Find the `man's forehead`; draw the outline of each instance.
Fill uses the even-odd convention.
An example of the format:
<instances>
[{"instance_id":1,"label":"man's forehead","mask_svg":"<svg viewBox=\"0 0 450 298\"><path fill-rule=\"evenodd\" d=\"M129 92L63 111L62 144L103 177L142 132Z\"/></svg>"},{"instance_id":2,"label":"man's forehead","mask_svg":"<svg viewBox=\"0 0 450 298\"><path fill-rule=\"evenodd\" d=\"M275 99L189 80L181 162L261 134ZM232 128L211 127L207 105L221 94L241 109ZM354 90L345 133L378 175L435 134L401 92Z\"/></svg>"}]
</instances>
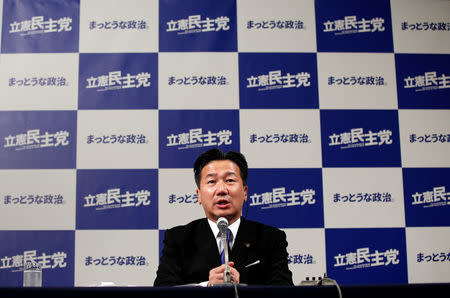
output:
<instances>
[{"instance_id":1,"label":"man's forehead","mask_svg":"<svg viewBox=\"0 0 450 298\"><path fill-rule=\"evenodd\" d=\"M240 175L240 170L236 163L230 160L214 160L205 165L202 170L202 176L208 176L217 175L219 171L222 174L231 175L229 174Z\"/></svg>"}]
</instances>

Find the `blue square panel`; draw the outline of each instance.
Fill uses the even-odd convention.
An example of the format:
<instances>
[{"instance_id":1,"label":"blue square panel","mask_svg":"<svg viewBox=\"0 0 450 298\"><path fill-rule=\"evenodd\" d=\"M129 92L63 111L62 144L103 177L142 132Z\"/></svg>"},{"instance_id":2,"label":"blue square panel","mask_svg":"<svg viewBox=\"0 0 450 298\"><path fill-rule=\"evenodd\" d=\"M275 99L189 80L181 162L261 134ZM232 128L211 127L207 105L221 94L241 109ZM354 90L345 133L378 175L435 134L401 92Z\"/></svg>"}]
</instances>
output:
<instances>
[{"instance_id":1,"label":"blue square panel","mask_svg":"<svg viewBox=\"0 0 450 298\"><path fill-rule=\"evenodd\" d=\"M160 14L159 17L159 50L165 52L181 52L204 51L224 52L237 50L236 2L235 0L223 0L219 1L201 0L160 0L159 7Z\"/></svg>"},{"instance_id":2,"label":"blue square panel","mask_svg":"<svg viewBox=\"0 0 450 298\"><path fill-rule=\"evenodd\" d=\"M368 1L352 0L341 1L319 0L315 0L316 18L317 46L319 52L393 52L393 45L390 4L389 0Z\"/></svg>"},{"instance_id":3,"label":"blue square panel","mask_svg":"<svg viewBox=\"0 0 450 298\"><path fill-rule=\"evenodd\" d=\"M79 109L156 109L158 105L158 56L154 53L138 53L136 54L80 54L79 87Z\"/></svg>"},{"instance_id":4,"label":"blue square panel","mask_svg":"<svg viewBox=\"0 0 450 298\"><path fill-rule=\"evenodd\" d=\"M321 169L250 169L247 181L248 187L248 198L244 210L248 209L247 213L249 219L255 220L261 222L281 228L324 228L323 207L322 178L322 173Z\"/></svg>"},{"instance_id":5,"label":"blue square panel","mask_svg":"<svg viewBox=\"0 0 450 298\"><path fill-rule=\"evenodd\" d=\"M239 53L239 74L240 108L318 108L317 62L315 53Z\"/></svg>"},{"instance_id":6,"label":"blue square panel","mask_svg":"<svg viewBox=\"0 0 450 298\"><path fill-rule=\"evenodd\" d=\"M450 109L450 55L432 54L396 54L395 57L397 82L398 102L399 109Z\"/></svg>"},{"instance_id":7,"label":"blue square panel","mask_svg":"<svg viewBox=\"0 0 450 298\"><path fill-rule=\"evenodd\" d=\"M158 226L158 181L157 170L152 169L144 170L77 170L77 204L76 223L77 229L156 229Z\"/></svg>"},{"instance_id":8,"label":"blue square panel","mask_svg":"<svg viewBox=\"0 0 450 298\"><path fill-rule=\"evenodd\" d=\"M450 226L450 183L449 179L450 175L450 168L403 168L404 193L405 203L406 226L411 227L442 226Z\"/></svg>"},{"instance_id":9,"label":"blue square panel","mask_svg":"<svg viewBox=\"0 0 450 298\"><path fill-rule=\"evenodd\" d=\"M230 150L239 151L240 146L239 127L239 111L235 110L224 110L202 111L191 110L181 111L176 110L172 111L164 110L159 110L159 168L192 168L197 157L206 150L217 147L226 152Z\"/></svg>"},{"instance_id":10,"label":"blue square panel","mask_svg":"<svg viewBox=\"0 0 450 298\"><path fill-rule=\"evenodd\" d=\"M25 111L21 112L17 111L0 111L0 138L2 146L0 146L0 168L5 169L44 169L67 168L75 168L76 157L76 123L77 111Z\"/></svg>"},{"instance_id":11,"label":"blue square panel","mask_svg":"<svg viewBox=\"0 0 450 298\"><path fill-rule=\"evenodd\" d=\"M42 287L74 287L74 261L75 231L0 231L0 254L1 258L0 273L0 287L22 287L23 283L23 268L24 262L35 262L39 263L42 269Z\"/></svg>"},{"instance_id":12,"label":"blue square panel","mask_svg":"<svg viewBox=\"0 0 450 298\"><path fill-rule=\"evenodd\" d=\"M3 8L2 39L2 53L50 53L77 52L79 43L79 28L80 0L67 0L63 1L57 0L5 0Z\"/></svg>"},{"instance_id":13,"label":"blue square panel","mask_svg":"<svg viewBox=\"0 0 450 298\"><path fill-rule=\"evenodd\" d=\"M392 167L401 165L399 132L398 123L398 110L321 110L322 152L323 167Z\"/></svg>"},{"instance_id":14,"label":"blue square panel","mask_svg":"<svg viewBox=\"0 0 450 298\"><path fill-rule=\"evenodd\" d=\"M340 284L346 285L353 284L403 284L408 282L407 273L406 237L404 228L377 228L375 229L326 229L325 233L326 247L326 251L327 275L335 280Z\"/></svg>"}]
</instances>

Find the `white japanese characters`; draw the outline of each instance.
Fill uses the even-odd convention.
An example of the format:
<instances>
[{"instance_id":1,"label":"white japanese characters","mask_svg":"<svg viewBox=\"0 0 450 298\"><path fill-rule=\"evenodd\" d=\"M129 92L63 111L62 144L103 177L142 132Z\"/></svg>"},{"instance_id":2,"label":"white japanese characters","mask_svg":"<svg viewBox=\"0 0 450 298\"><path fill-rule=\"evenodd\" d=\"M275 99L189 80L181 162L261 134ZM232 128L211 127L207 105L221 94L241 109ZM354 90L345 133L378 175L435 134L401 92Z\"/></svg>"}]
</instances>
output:
<instances>
[{"instance_id":1,"label":"white japanese characters","mask_svg":"<svg viewBox=\"0 0 450 298\"><path fill-rule=\"evenodd\" d=\"M10 135L4 137L5 141L5 145L2 147L6 148L10 147L19 150L31 149L40 148L50 147L67 146L69 145L69 132L64 130L53 133L49 133L47 130L45 133L41 134L40 129L33 129L29 130L25 133L14 135L16 136Z\"/></svg>"},{"instance_id":2,"label":"white japanese characters","mask_svg":"<svg viewBox=\"0 0 450 298\"><path fill-rule=\"evenodd\" d=\"M258 88L258 91L262 91L267 90L283 88L290 88L309 87L311 84L310 80L311 74L307 72L302 72L295 74L286 73L283 77L281 70L274 70L276 71L271 71L267 74L263 74L254 76L253 75L247 78L248 83L247 88Z\"/></svg>"},{"instance_id":3,"label":"white japanese characters","mask_svg":"<svg viewBox=\"0 0 450 298\"><path fill-rule=\"evenodd\" d=\"M364 18L359 19L354 15L352 16L345 16L344 19L328 20L323 23L324 27L323 32L338 32L335 34L363 33L361 32L373 32L377 31L382 32L385 30L384 23L384 19L380 17L376 17L369 20Z\"/></svg>"},{"instance_id":4,"label":"white japanese characters","mask_svg":"<svg viewBox=\"0 0 450 298\"><path fill-rule=\"evenodd\" d=\"M84 197L85 203L82 207L96 207L96 210L101 210L115 208L117 208L147 206L151 205L151 200L149 198L152 193L148 190L140 190L135 193L131 193L128 191L122 194L120 188L116 188L112 189L108 189L105 193L101 193L93 195L89 194L90 195Z\"/></svg>"},{"instance_id":5,"label":"white japanese characters","mask_svg":"<svg viewBox=\"0 0 450 298\"><path fill-rule=\"evenodd\" d=\"M151 75L149 72L144 72L133 75L129 73L123 76L120 70L118 71L112 71L107 74L95 77L92 76L85 80L87 81L86 89L93 89L97 88L97 91L103 91L119 89L150 87L151 83L150 81Z\"/></svg>"},{"instance_id":6,"label":"white japanese characters","mask_svg":"<svg viewBox=\"0 0 450 298\"><path fill-rule=\"evenodd\" d=\"M336 257L334 255L335 261L334 267L346 266L348 270L362 268L377 266L387 266L391 264L395 265L399 264L400 260L398 258L399 254L399 250L395 249L389 249L383 252L376 250L372 253L370 253L370 249L367 247L363 248L359 248L354 252L350 252L343 254L339 253Z\"/></svg>"},{"instance_id":7,"label":"white japanese characters","mask_svg":"<svg viewBox=\"0 0 450 298\"><path fill-rule=\"evenodd\" d=\"M29 251L24 251L22 255L6 256L0 258L0 269L10 269L21 270L24 264L29 261L36 262L40 265L42 269L53 269L57 267L61 268L65 268L67 265L66 260L67 256L67 252L59 251L54 253L48 254L44 252L37 256L37 250L27 250Z\"/></svg>"},{"instance_id":8,"label":"white japanese characters","mask_svg":"<svg viewBox=\"0 0 450 298\"><path fill-rule=\"evenodd\" d=\"M450 196L450 192L446 192L446 186L440 186L438 187L433 187L433 190L424 191L420 193L416 192L411 196L412 200L412 205L421 205L425 208L429 207L444 206L449 204L448 199Z\"/></svg>"},{"instance_id":9,"label":"white japanese characters","mask_svg":"<svg viewBox=\"0 0 450 298\"><path fill-rule=\"evenodd\" d=\"M329 146L333 146L342 145L341 149L345 149L354 147L375 146L377 145L380 146L384 144L389 145L393 143L392 136L392 131L387 129L378 131L379 132L373 132L370 130L365 134L363 128L355 128L350 130L350 132L344 132L339 134L333 133L330 137L329 135L330 141Z\"/></svg>"},{"instance_id":10,"label":"white japanese characters","mask_svg":"<svg viewBox=\"0 0 450 298\"><path fill-rule=\"evenodd\" d=\"M23 35L35 34L40 33L46 33L68 31L72 31L72 19L69 17L64 17L57 19L48 18L46 21L43 16L33 16L30 20L16 21L10 24L9 23L10 28L9 33L19 33Z\"/></svg>"},{"instance_id":11,"label":"white japanese characters","mask_svg":"<svg viewBox=\"0 0 450 298\"><path fill-rule=\"evenodd\" d=\"M450 75L446 75L443 73L438 76L436 70L431 72L425 72L423 75L409 76L403 79L404 81L404 88L407 89L412 88L416 88L416 91L424 91L438 89L443 89L450 88Z\"/></svg>"},{"instance_id":12,"label":"white japanese characters","mask_svg":"<svg viewBox=\"0 0 450 298\"><path fill-rule=\"evenodd\" d=\"M316 204L315 190L311 189L307 189L297 192L294 189L287 193L285 187L280 187L278 188L273 188L271 192L266 192L259 194L256 193L250 196L250 206L259 206L263 209L276 208L294 206L302 206L306 204L311 205Z\"/></svg>"},{"instance_id":13,"label":"white japanese characters","mask_svg":"<svg viewBox=\"0 0 450 298\"><path fill-rule=\"evenodd\" d=\"M212 19L208 17L202 20L200 15L190 15L185 19L175 20L171 20L167 23L167 27L166 32L176 32L179 34L184 34L204 32L224 31L228 31L230 28L230 19L226 16L222 16Z\"/></svg>"},{"instance_id":14,"label":"white japanese characters","mask_svg":"<svg viewBox=\"0 0 450 298\"><path fill-rule=\"evenodd\" d=\"M223 130L216 132L212 132L208 130L208 132L204 134L202 128L194 128L196 129L191 129L187 132L181 133L176 135L174 134L167 136L168 142L166 145L167 147L172 146L181 146L177 149L185 149L198 147L219 146L223 144L228 145L232 144L232 139L230 138L232 135L232 130Z\"/></svg>"}]
</instances>

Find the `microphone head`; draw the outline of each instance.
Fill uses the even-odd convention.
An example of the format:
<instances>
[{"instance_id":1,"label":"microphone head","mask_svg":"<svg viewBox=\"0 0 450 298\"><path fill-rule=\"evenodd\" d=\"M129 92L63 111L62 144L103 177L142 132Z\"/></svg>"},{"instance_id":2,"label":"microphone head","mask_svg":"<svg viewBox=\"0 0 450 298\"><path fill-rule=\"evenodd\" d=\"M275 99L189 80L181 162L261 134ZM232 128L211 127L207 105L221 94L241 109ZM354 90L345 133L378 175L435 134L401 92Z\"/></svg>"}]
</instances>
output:
<instances>
[{"instance_id":1,"label":"microphone head","mask_svg":"<svg viewBox=\"0 0 450 298\"><path fill-rule=\"evenodd\" d=\"M226 233L226 231L228 227L228 220L224 217L220 217L217 221L216 223L218 228L221 233Z\"/></svg>"}]
</instances>

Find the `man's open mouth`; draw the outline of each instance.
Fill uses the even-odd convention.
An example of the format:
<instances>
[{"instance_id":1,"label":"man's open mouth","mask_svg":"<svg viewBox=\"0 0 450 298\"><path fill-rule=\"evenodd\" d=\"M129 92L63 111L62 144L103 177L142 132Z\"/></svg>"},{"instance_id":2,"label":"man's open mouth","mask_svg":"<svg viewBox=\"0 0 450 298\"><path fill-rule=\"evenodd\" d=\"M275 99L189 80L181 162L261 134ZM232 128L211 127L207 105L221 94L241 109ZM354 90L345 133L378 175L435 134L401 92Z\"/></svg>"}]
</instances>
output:
<instances>
[{"instance_id":1,"label":"man's open mouth","mask_svg":"<svg viewBox=\"0 0 450 298\"><path fill-rule=\"evenodd\" d=\"M227 207L230 203L230 201L225 199L220 199L216 202L216 206L217 204L219 208L223 208Z\"/></svg>"}]
</instances>

